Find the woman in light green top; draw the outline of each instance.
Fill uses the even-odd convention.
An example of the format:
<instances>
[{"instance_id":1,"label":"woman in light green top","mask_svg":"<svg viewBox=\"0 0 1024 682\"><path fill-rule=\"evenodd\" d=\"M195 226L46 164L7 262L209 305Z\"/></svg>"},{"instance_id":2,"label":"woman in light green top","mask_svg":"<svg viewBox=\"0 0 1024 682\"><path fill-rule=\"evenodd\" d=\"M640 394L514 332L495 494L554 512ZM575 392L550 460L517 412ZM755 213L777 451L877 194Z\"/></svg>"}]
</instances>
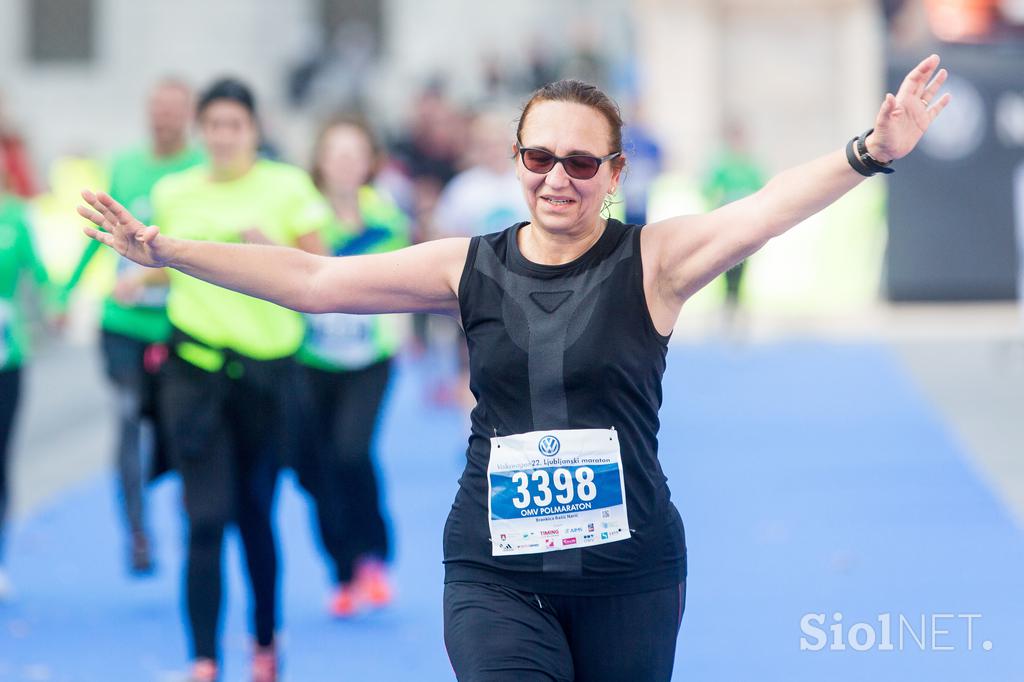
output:
<instances>
[{"instance_id":1,"label":"woman in light green top","mask_svg":"<svg viewBox=\"0 0 1024 682\"><path fill-rule=\"evenodd\" d=\"M301 413L306 422L300 432L306 439L297 450L307 466L296 466L300 479L315 499L323 545L330 556L337 589L329 607L335 617L348 617L365 607L382 607L391 601L391 590L384 565L391 553L387 525L381 505L379 483L371 449L400 336L395 316L330 314L307 316L308 332L298 357L302 366L305 403ZM327 251L334 256L382 253L408 246L408 221L395 204L370 185L379 162L379 148L368 125L358 118L340 118L326 125L318 139L312 177L334 210L334 220L321 232Z\"/></svg>"},{"instance_id":2,"label":"woman in light green top","mask_svg":"<svg viewBox=\"0 0 1024 682\"><path fill-rule=\"evenodd\" d=\"M20 396L21 368L27 353L27 332L20 303L22 283L26 274L31 276L40 288L48 285L47 273L33 246L26 205L5 190L3 176L0 174L0 602L10 592L10 584L3 567L3 527L8 497L8 458L15 415Z\"/></svg>"},{"instance_id":3,"label":"woman in light green top","mask_svg":"<svg viewBox=\"0 0 1024 682\"><path fill-rule=\"evenodd\" d=\"M298 313L170 271L167 312L172 328L169 357L161 381L160 408L172 461L182 477L189 527L185 604L193 661L192 680L210 682L218 679L218 631L222 601L222 552L225 527L236 524L244 546L250 587L255 645L251 681L273 682L278 678L274 639L278 616L277 553L271 516L283 438L282 390L294 371L293 356L303 340L305 324ZM197 108L200 134L210 163L162 178L152 190L154 220L171 234L206 242L256 242L321 249L318 233L330 218L330 210L306 173L299 168L258 158L259 131L253 97L246 85L227 78L212 85L200 98Z\"/></svg>"}]
</instances>

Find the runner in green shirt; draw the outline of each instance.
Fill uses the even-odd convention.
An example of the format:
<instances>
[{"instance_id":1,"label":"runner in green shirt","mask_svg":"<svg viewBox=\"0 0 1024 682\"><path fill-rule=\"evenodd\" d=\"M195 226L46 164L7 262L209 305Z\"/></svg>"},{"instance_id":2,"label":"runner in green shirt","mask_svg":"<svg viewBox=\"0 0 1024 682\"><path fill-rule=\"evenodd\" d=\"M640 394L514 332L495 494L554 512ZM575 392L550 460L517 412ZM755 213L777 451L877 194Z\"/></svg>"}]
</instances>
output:
<instances>
[{"instance_id":1,"label":"runner in green shirt","mask_svg":"<svg viewBox=\"0 0 1024 682\"><path fill-rule=\"evenodd\" d=\"M749 152L745 131L737 123L731 123L726 126L725 147L714 160L704 180L703 192L711 210L715 209L743 198L756 192L764 185L764 173ZM727 316L729 326L737 306L745 261L741 261L725 273Z\"/></svg>"},{"instance_id":2,"label":"runner in green shirt","mask_svg":"<svg viewBox=\"0 0 1024 682\"><path fill-rule=\"evenodd\" d=\"M5 191L2 174L0 176L0 602L6 597L10 590L10 584L3 566L3 529L8 497L8 459L15 416L20 396L21 368L27 356L28 340L23 311L20 303L21 285L26 275L31 276L38 286L50 294L47 273L33 246L26 205Z\"/></svg>"},{"instance_id":3,"label":"runner in green shirt","mask_svg":"<svg viewBox=\"0 0 1024 682\"><path fill-rule=\"evenodd\" d=\"M163 467L166 457L158 410L159 368L170 333L166 310L167 276L163 271L143 268L119 256L105 252L100 255L102 265L113 271L113 286L103 303L101 322L101 344L106 372L116 395L118 444L116 456L121 507L129 540L129 568L135 575L147 575L153 568L151 547L145 523L144 486L150 469ZM184 170L203 162L203 152L189 144L188 134L194 108L194 96L190 87L177 79L168 78L158 82L149 93L147 112L150 134L149 142L118 154L111 164L110 195L148 222L152 222L151 190L158 180L169 174ZM97 250L97 242L90 242L66 287L68 294L75 287Z\"/></svg>"},{"instance_id":4,"label":"runner in green shirt","mask_svg":"<svg viewBox=\"0 0 1024 682\"><path fill-rule=\"evenodd\" d=\"M284 416L281 395L295 371L293 356L304 338L305 326L299 313L170 271L167 311L172 327L170 355L161 384L161 412L168 428L171 457L182 478L189 526L185 599L193 659L192 679L198 682L217 680L217 635L222 599L222 548L225 526L236 523L244 546L252 597L255 643L252 682L272 682L278 678L274 636L277 625L277 558L271 516L283 437ZM239 81L227 79L214 83L198 100L198 122L209 163L162 179L153 190L154 221L170 234L201 241L278 243L322 252L319 232L330 219L330 210L306 173L296 167L257 158L259 131L252 92Z\"/></svg>"},{"instance_id":5,"label":"runner in green shirt","mask_svg":"<svg viewBox=\"0 0 1024 682\"><path fill-rule=\"evenodd\" d=\"M301 386L303 427L297 430L306 439L295 451L296 456L310 459L295 464L300 480L315 499L322 542L331 560L336 589L329 608L335 617L350 617L365 607L382 607L390 602L392 593L385 567L391 550L371 445L383 404L393 359L402 340L396 316L331 314L308 315L308 332L298 357L304 371ZM370 185L379 159L379 148L367 123L355 118L340 118L327 125L319 137L315 153L314 179L333 207L335 218L321 233L330 255L341 256L381 253L409 246L408 221L396 205Z\"/></svg>"}]
</instances>

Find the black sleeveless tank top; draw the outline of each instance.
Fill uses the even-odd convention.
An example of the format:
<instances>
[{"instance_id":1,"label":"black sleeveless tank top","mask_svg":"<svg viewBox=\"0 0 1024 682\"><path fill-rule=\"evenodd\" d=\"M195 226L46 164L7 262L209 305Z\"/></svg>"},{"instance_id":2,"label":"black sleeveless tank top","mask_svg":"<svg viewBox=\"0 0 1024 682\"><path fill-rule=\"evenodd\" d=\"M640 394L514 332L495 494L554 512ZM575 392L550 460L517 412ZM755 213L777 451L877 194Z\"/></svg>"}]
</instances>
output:
<instances>
[{"instance_id":1,"label":"black sleeveless tank top","mask_svg":"<svg viewBox=\"0 0 1024 682\"><path fill-rule=\"evenodd\" d=\"M445 581L489 582L536 593L591 595L635 593L677 585L686 576L684 531L658 460L657 436L668 339L657 332L649 316L643 286L639 228L610 219L603 234L589 250L571 263L554 266L531 263L519 251L516 236L523 222L498 233L472 238L458 293L470 361L470 387L476 399L466 465L444 532ZM491 437L551 429L613 428L618 430L631 538L591 547L527 555L493 557L489 536L487 471Z\"/></svg>"}]
</instances>

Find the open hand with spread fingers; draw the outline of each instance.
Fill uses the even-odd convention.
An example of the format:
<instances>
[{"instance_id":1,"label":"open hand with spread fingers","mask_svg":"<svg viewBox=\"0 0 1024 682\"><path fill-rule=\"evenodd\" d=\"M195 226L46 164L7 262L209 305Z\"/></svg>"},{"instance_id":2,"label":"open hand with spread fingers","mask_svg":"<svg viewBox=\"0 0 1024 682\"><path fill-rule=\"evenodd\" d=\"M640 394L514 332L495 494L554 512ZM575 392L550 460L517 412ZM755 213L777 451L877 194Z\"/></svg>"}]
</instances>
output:
<instances>
[{"instance_id":1,"label":"open hand with spread fingers","mask_svg":"<svg viewBox=\"0 0 1024 682\"><path fill-rule=\"evenodd\" d=\"M86 235L111 247L125 257L141 265L149 267L163 267L169 265L169 238L160 235L158 226L146 226L138 220L124 207L106 193L95 193L86 190L81 193L88 206L79 206L77 210L79 214L93 223L96 227L88 226L83 229Z\"/></svg>"},{"instance_id":2,"label":"open hand with spread fingers","mask_svg":"<svg viewBox=\"0 0 1024 682\"><path fill-rule=\"evenodd\" d=\"M875 121L874 131L865 141L869 151L874 158L884 163L904 157L912 151L927 129L950 101L951 95L947 93L936 99L936 95L948 76L946 69L939 69L936 73L940 60L938 55L933 54L922 61L906 76L896 94L887 94Z\"/></svg>"}]
</instances>

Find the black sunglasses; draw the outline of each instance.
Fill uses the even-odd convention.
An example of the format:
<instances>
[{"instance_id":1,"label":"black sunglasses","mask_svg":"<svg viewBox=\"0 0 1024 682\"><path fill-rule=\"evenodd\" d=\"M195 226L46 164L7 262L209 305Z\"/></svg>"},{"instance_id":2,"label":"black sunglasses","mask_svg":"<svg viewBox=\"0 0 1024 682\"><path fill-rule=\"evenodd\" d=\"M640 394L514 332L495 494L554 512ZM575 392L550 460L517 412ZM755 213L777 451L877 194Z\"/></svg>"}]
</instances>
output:
<instances>
[{"instance_id":1,"label":"black sunglasses","mask_svg":"<svg viewBox=\"0 0 1024 682\"><path fill-rule=\"evenodd\" d=\"M522 147L521 143L517 143L518 152L522 159L524 166L532 173L545 174L552 170L556 163L561 163L567 175L575 179L585 180L593 178L597 173L602 163L622 155L620 150L599 158L588 154L578 154L561 157L541 149Z\"/></svg>"}]
</instances>

